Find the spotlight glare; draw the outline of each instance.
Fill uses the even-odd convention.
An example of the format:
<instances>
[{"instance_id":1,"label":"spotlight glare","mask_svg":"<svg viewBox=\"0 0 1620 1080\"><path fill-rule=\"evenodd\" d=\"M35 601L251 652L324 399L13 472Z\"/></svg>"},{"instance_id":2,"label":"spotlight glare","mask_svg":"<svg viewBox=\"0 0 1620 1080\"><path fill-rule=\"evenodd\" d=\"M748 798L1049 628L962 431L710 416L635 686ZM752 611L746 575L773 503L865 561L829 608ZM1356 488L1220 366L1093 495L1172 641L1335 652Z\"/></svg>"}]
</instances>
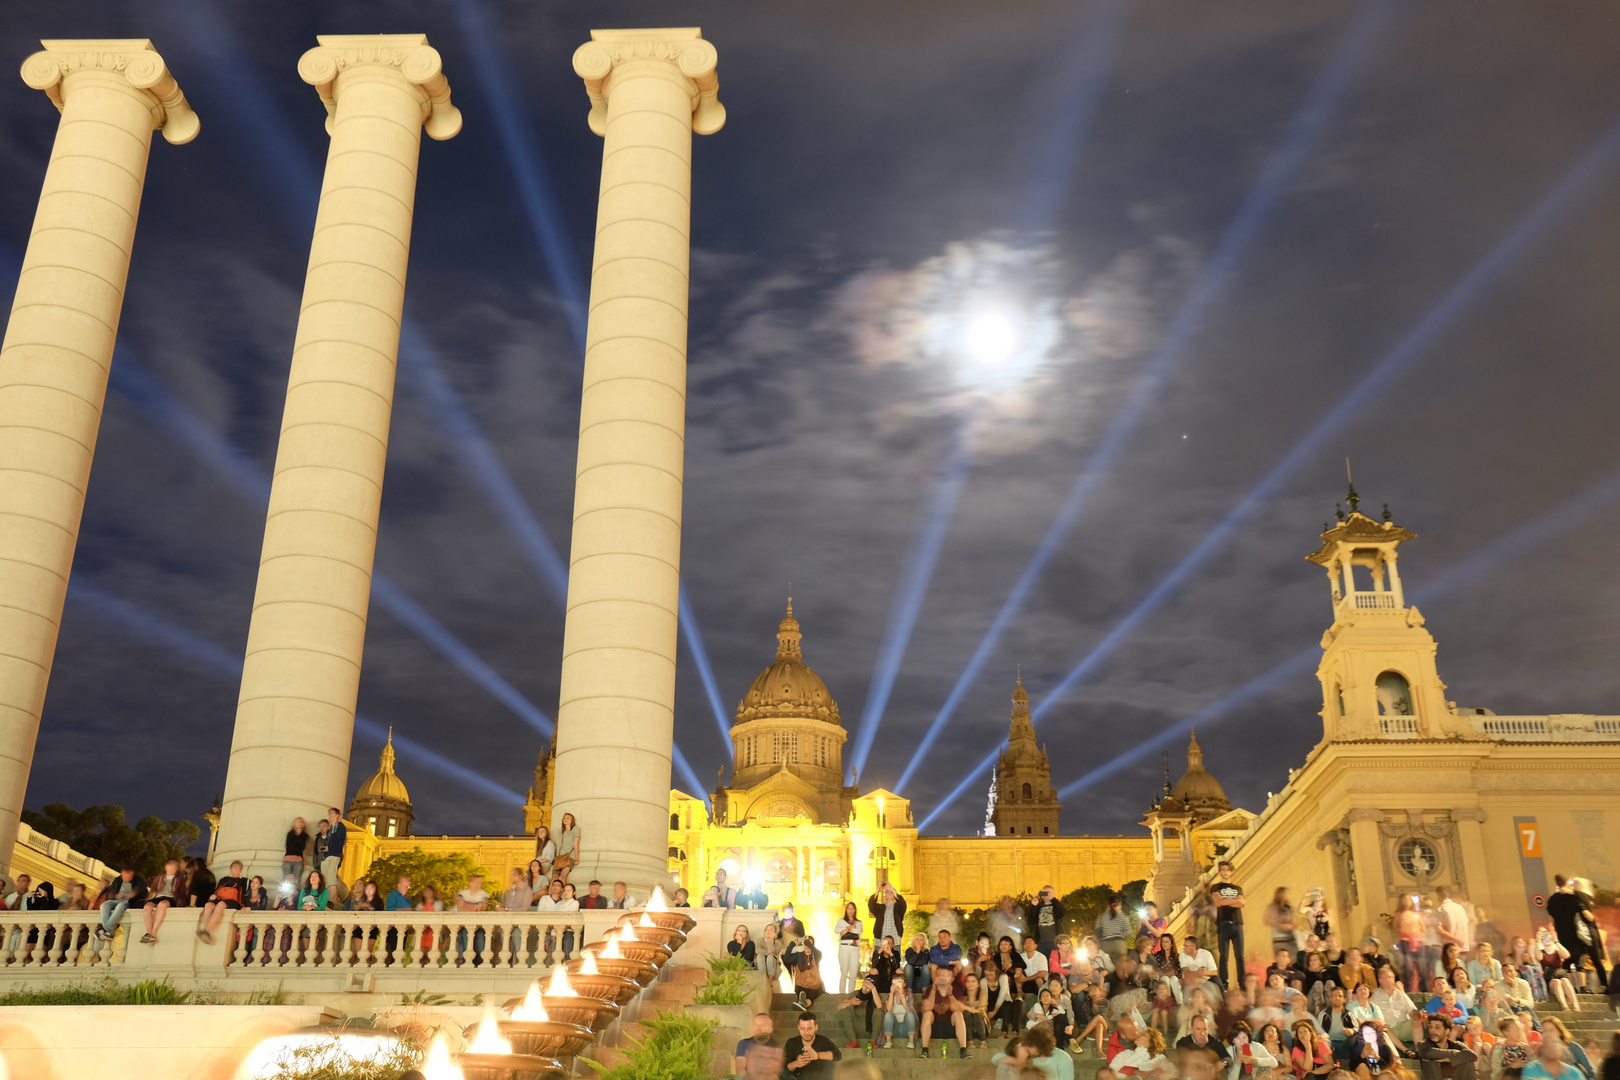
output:
<instances>
[{"instance_id":1,"label":"spotlight glare","mask_svg":"<svg viewBox=\"0 0 1620 1080\"><path fill-rule=\"evenodd\" d=\"M999 368L1012 356L1017 346L1017 333L1010 320L1000 312L985 312L974 317L967 325L964 335L964 343L969 354L983 365L993 368Z\"/></svg>"}]
</instances>

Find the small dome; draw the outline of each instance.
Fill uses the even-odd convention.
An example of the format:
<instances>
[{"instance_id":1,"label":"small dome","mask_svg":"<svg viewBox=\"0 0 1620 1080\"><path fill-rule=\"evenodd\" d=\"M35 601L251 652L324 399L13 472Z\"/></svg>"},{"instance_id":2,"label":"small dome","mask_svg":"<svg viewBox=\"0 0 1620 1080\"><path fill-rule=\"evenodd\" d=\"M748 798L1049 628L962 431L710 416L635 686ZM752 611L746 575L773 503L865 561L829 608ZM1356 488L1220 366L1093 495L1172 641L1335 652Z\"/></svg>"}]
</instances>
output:
<instances>
[{"instance_id":1,"label":"small dome","mask_svg":"<svg viewBox=\"0 0 1620 1080\"><path fill-rule=\"evenodd\" d=\"M380 760L379 771L363 783L356 792L355 801L366 800L389 800L409 804L410 800L407 789L394 771L395 754L390 730Z\"/></svg>"},{"instance_id":2,"label":"small dome","mask_svg":"<svg viewBox=\"0 0 1620 1080\"><path fill-rule=\"evenodd\" d=\"M1223 812L1230 809L1230 803L1223 787L1216 778L1204 769L1202 753L1194 735L1189 743L1187 772L1176 782L1171 792L1171 797L1188 808L1196 810L1214 809Z\"/></svg>"},{"instance_id":3,"label":"small dome","mask_svg":"<svg viewBox=\"0 0 1620 1080\"><path fill-rule=\"evenodd\" d=\"M736 715L736 723L765 718L812 718L835 724L841 724L839 711L824 682L802 659L800 626L793 615L790 597L786 615L779 625L778 639L779 643L775 661L758 676L740 703Z\"/></svg>"}]
</instances>

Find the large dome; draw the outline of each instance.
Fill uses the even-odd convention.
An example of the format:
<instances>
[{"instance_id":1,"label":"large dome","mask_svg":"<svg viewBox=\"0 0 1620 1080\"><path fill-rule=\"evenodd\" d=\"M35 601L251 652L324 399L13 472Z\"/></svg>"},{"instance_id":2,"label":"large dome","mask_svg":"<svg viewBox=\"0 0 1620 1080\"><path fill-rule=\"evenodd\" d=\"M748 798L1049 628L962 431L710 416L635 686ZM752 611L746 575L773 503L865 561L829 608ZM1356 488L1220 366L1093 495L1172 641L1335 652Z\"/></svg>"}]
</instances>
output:
<instances>
[{"instance_id":1,"label":"large dome","mask_svg":"<svg viewBox=\"0 0 1620 1080\"><path fill-rule=\"evenodd\" d=\"M355 800L390 800L408 804L410 800L407 789L394 771L395 757L390 729L380 760L380 769L361 785L356 793Z\"/></svg>"},{"instance_id":2,"label":"large dome","mask_svg":"<svg viewBox=\"0 0 1620 1080\"><path fill-rule=\"evenodd\" d=\"M1202 752L1194 735L1189 742L1187 771L1174 786L1171 792L1172 797L1188 808L1196 810L1214 810L1223 813L1230 809L1230 803L1223 787L1215 777L1204 769Z\"/></svg>"},{"instance_id":3,"label":"large dome","mask_svg":"<svg viewBox=\"0 0 1620 1080\"><path fill-rule=\"evenodd\" d=\"M793 615L790 597L786 615L779 625L778 639L779 643L775 661L758 676L740 703L736 715L736 723L765 718L810 718L841 725L839 710L822 679L802 659L800 626Z\"/></svg>"}]
</instances>

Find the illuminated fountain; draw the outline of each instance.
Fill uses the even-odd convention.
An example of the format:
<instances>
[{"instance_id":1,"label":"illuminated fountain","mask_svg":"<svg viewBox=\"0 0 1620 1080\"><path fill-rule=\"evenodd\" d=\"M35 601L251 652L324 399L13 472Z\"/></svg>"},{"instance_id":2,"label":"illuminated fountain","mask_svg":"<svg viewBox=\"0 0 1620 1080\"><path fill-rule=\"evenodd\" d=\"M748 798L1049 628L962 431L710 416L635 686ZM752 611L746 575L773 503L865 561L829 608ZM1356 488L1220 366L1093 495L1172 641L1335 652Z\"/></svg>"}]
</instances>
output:
<instances>
[{"instance_id":1,"label":"illuminated fountain","mask_svg":"<svg viewBox=\"0 0 1620 1080\"><path fill-rule=\"evenodd\" d=\"M612 974L620 974L644 985L656 976L657 970L670 959L673 951L652 941L640 941L634 935L633 926L625 925L620 935L610 931L603 941L586 946L584 952L595 954L599 970ZM615 964L624 960L643 966L634 973Z\"/></svg>"},{"instance_id":2,"label":"illuminated fountain","mask_svg":"<svg viewBox=\"0 0 1620 1080\"><path fill-rule=\"evenodd\" d=\"M620 928L634 927L635 939L644 942L654 942L663 946L672 953L680 948L686 942L687 932L677 927L660 925L654 921L650 912L644 910L638 914L634 912L627 913L617 921Z\"/></svg>"},{"instance_id":3,"label":"illuminated fountain","mask_svg":"<svg viewBox=\"0 0 1620 1080\"><path fill-rule=\"evenodd\" d=\"M593 1030L587 1026L551 1018L537 981L531 987L525 999L511 1010L511 1019L498 1022L499 1034L507 1040L517 1054L562 1059L572 1058L589 1046L594 1038ZM595 999L581 999L576 996L571 1001L591 1001Z\"/></svg>"},{"instance_id":4,"label":"illuminated fountain","mask_svg":"<svg viewBox=\"0 0 1620 1080\"><path fill-rule=\"evenodd\" d=\"M684 934L689 933L696 925L696 919L679 911L670 909L665 901L661 885L654 888L652 895L645 907L645 914L658 926L680 930Z\"/></svg>"},{"instance_id":5,"label":"illuminated fountain","mask_svg":"<svg viewBox=\"0 0 1620 1080\"><path fill-rule=\"evenodd\" d=\"M549 1019L586 1028L594 1033L601 1031L618 1018L620 1009L616 1001L581 995L571 986L566 971L559 966L554 972L550 983L542 994L542 1006ZM514 999L505 1006L510 1010L521 1008L527 1000Z\"/></svg>"},{"instance_id":6,"label":"illuminated fountain","mask_svg":"<svg viewBox=\"0 0 1620 1080\"><path fill-rule=\"evenodd\" d=\"M567 973L568 984L581 996L600 998L622 1006L629 1003L640 993L641 985L633 979L609 972L599 968L596 954L587 952L578 958L562 966ZM612 963L636 965L641 962L617 960L604 960L603 964ZM640 965L650 969L652 965Z\"/></svg>"},{"instance_id":7,"label":"illuminated fountain","mask_svg":"<svg viewBox=\"0 0 1620 1080\"><path fill-rule=\"evenodd\" d=\"M477 1026L475 1036L466 1052L453 1056L453 1062L460 1070L465 1080L563 1080L568 1074L561 1062L548 1057L514 1053L512 1045L503 1035L500 1023L492 1010L488 1010L484 1018Z\"/></svg>"}]
</instances>

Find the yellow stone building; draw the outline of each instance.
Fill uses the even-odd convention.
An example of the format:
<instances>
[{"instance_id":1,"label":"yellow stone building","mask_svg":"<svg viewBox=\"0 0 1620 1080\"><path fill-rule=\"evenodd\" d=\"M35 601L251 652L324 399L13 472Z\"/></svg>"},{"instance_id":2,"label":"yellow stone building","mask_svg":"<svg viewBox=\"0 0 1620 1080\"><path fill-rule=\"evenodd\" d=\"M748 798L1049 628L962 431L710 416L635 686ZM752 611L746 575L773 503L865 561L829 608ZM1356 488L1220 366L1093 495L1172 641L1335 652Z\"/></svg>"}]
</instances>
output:
<instances>
[{"instance_id":1,"label":"yellow stone building","mask_svg":"<svg viewBox=\"0 0 1620 1080\"><path fill-rule=\"evenodd\" d=\"M1058 807L1045 750L1036 745L1026 694L1020 682L1014 690L1009 749L1000 762L991 815L997 836L919 837L908 800L881 788L866 792L843 782L842 750L847 737L836 701L819 675L804 661L801 629L790 602L778 629L776 656L742 697L731 730L734 760L729 782L722 776L708 800L674 789L670 795L668 866L671 883L698 897L723 867L733 880L760 883L773 907L791 902L812 931L827 933L846 899L863 900L887 879L914 905L948 897L957 907L990 907L1003 896L1054 885L1060 893L1095 884L1119 885L1147 877L1153 868L1153 841L1147 837L1060 836ZM526 864L533 854L532 829L550 821L555 759L549 750L540 756L524 816L525 836L459 837L388 836L381 823L410 820L408 797L393 768L392 749L385 748L378 773L362 785L349 816L361 828L352 831L344 869L345 880L358 880L375 858L409 848L467 854L496 875ZM587 880L593 867L587 851L579 881Z\"/></svg>"},{"instance_id":2,"label":"yellow stone building","mask_svg":"<svg viewBox=\"0 0 1620 1080\"><path fill-rule=\"evenodd\" d=\"M1584 878L1601 888L1616 888L1620 822L1613 795L1620 787L1620 716L1573 715L1499 716L1487 708L1459 708L1437 673L1437 645L1417 607L1407 604L1397 565L1398 547L1415 537L1385 515L1382 523L1359 513L1352 488L1349 515L1321 535L1321 546L1307 558L1328 572L1333 621L1321 640L1322 739L1259 814L1242 821L1237 810L1201 824L1178 800L1165 799L1147 820L1161 852L1152 887L1161 900L1176 901L1171 928L1180 933L1195 923L1197 891L1209 883L1216 851L1234 863L1234 880L1246 890L1245 945L1251 967L1266 962L1271 943L1263 912L1277 887L1290 888L1295 902L1309 889L1323 889L1332 924L1347 945L1374 934L1391 948L1390 918L1402 896L1432 897L1441 885L1510 938L1546 920L1543 908L1555 875Z\"/></svg>"}]
</instances>

